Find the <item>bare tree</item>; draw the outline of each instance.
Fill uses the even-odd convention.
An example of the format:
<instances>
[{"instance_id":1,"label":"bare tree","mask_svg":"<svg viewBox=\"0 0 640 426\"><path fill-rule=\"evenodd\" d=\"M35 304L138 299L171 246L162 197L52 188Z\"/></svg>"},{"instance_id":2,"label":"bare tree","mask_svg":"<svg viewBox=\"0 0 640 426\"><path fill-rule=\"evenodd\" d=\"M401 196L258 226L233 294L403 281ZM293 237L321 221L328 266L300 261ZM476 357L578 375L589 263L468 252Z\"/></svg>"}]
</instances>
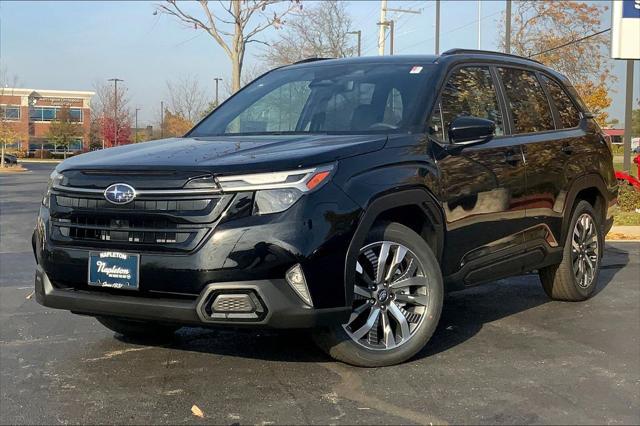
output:
<instances>
[{"instance_id":1,"label":"bare tree","mask_svg":"<svg viewBox=\"0 0 640 426\"><path fill-rule=\"evenodd\" d=\"M193 124L202 117L203 112L207 109L208 101L205 92L200 85L198 78L194 76L185 76L176 81L167 81L167 86L169 103L169 107L173 114L176 114L187 120Z\"/></svg>"},{"instance_id":2,"label":"bare tree","mask_svg":"<svg viewBox=\"0 0 640 426\"><path fill-rule=\"evenodd\" d=\"M271 27L279 28L282 24L284 16L295 9L300 8L300 0L289 0L282 10L267 14L266 8L280 2L279 0L228 0L227 2L219 1L223 11L219 15L209 4L209 0L199 0L202 16L197 16L186 9L175 0L169 0L156 6L158 11L176 18L189 27L207 32L225 52L231 61L232 67L232 89L235 93L241 86L241 78L245 54L247 45L252 42L265 43L256 38L264 30Z\"/></svg>"},{"instance_id":3,"label":"bare tree","mask_svg":"<svg viewBox=\"0 0 640 426\"><path fill-rule=\"evenodd\" d=\"M278 39L270 44L263 57L271 66L277 66L289 64L305 58L316 57L344 57L356 55L356 48L350 40L348 33L352 24L351 19L346 9L345 3L334 0L320 2L311 8L306 8L302 11L293 15L293 19L288 20L286 29L280 35Z\"/></svg>"}]
</instances>

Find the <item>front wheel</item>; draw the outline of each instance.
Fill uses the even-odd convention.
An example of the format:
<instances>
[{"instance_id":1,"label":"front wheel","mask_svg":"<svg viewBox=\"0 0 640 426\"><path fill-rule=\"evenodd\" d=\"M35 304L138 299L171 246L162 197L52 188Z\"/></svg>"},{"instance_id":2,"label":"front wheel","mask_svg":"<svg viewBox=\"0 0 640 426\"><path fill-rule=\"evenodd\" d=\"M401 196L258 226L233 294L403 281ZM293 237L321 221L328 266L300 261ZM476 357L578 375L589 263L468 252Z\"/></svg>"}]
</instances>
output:
<instances>
[{"instance_id":1,"label":"front wheel","mask_svg":"<svg viewBox=\"0 0 640 426\"><path fill-rule=\"evenodd\" d=\"M421 237L409 228L397 223L379 224L371 230L357 257L352 312L346 324L327 329L317 331L314 337L319 346L335 359L354 365L366 367L387 366L403 362L412 357L425 346L435 329L439 320L443 301L443 284L439 265L431 249Z\"/></svg>"}]
</instances>

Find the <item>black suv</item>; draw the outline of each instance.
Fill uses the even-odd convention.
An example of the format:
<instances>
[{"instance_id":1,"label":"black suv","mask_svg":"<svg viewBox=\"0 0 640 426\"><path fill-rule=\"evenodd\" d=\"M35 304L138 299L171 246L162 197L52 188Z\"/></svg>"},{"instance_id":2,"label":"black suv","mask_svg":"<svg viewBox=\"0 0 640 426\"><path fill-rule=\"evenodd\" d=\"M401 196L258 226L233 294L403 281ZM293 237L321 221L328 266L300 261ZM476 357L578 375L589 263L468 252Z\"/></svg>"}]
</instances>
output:
<instances>
[{"instance_id":1,"label":"black suv","mask_svg":"<svg viewBox=\"0 0 640 426\"><path fill-rule=\"evenodd\" d=\"M318 344L334 358L359 366L383 366L405 361L424 347L437 326L446 292L537 269L545 292L555 300L581 301L594 294L606 234L611 224L610 208L616 201L617 189L608 142L567 79L535 61L504 54L457 49L438 56L401 56L305 61L268 72L238 92L182 137L113 148L67 159L52 173L33 238L37 267L35 285L37 300L43 305L92 316L112 330L127 335L159 336L188 325L311 328Z\"/></svg>"}]
</instances>

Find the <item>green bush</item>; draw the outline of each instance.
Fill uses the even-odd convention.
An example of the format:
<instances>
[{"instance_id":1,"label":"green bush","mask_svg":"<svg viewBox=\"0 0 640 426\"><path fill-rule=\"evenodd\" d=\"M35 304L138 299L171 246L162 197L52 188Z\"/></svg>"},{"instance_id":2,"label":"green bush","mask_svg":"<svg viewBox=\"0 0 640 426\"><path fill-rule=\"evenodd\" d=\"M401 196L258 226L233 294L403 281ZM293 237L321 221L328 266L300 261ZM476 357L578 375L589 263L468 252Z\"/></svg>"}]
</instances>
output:
<instances>
[{"instance_id":1,"label":"green bush","mask_svg":"<svg viewBox=\"0 0 640 426\"><path fill-rule=\"evenodd\" d=\"M634 212L638 209L640 209L640 190L636 189L630 185L620 185L619 189L618 200L618 205L620 210L628 212Z\"/></svg>"}]
</instances>

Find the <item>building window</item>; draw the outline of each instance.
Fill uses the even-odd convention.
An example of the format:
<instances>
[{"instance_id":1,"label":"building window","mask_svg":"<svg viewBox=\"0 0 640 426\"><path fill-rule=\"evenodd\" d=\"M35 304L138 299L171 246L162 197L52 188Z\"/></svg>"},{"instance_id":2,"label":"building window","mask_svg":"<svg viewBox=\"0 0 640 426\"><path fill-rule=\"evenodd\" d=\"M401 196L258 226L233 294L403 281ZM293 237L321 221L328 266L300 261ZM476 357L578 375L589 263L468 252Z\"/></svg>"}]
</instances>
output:
<instances>
[{"instance_id":1,"label":"building window","mask_svg":"<svg viewBox=\"0 0 640 426\"><path fill-rule=\"evenodd\" d=\"M16 121L20 120L21 115L20 106L4 105L0 105L0 117L6 120Z\"/></svg>"},{"instance_id":2,"label":"building window","mask_svg":"<svg viewBox=\"0 0 640 426\"><path fill-rule=\"evenodd\" d=\"M30 117L31 121L52 121L56 119L58 112L61 108L53 107L32 107L30 113ZM69 108L69 114L73 121L83 122L83 110L80 108Z\"/></svg>"}]
</instances>

